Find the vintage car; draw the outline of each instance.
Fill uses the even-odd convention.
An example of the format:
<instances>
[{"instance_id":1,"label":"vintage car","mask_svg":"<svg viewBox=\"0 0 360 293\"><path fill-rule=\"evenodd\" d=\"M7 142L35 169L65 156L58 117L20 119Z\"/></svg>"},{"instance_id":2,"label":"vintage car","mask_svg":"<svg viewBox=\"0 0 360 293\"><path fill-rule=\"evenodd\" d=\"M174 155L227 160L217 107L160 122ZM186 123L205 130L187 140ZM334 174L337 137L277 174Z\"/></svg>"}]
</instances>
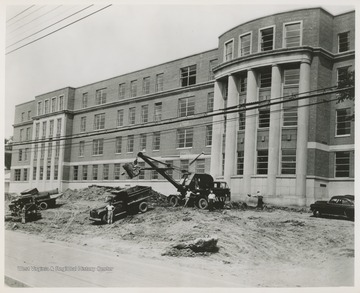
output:
<instances>
[{"instance_id":1,"label":"vintage car","mask_svg":"<svg viewBox=\"0 0 360 293\"><path fill-rule=\"evenodd\" d=\"M328 201L317 201L309 206L315 217L320 217L323 215L327 215L340 216L345 217L349 219L354 220L354 195L338 195L333 197Z\"/></svg>"}]
</instances>

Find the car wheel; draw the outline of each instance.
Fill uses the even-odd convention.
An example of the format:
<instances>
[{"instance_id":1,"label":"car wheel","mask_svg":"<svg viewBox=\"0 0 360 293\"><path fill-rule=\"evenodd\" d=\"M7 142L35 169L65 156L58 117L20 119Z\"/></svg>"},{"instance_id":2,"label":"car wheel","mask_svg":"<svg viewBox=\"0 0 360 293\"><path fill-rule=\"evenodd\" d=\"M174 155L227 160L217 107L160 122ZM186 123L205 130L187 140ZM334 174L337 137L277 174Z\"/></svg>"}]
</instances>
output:
<instances>
[{"instance_id":1,"label":"car wheel","mask_svg":"<svg viewBox=\"0 0 360 293\"><path fill-rule=\"evenodd\" d=\"M147 202L141 202L139 205L139 210L141 213L145 213L148 209L148 205Z\"/></svg>"},{"instance_id":2,"label":"car wheel","mask_svg":"<svg viewBox=\"0 0 360 293\"><path fill-rule=\"evenodd\" d=\"M170 195L169 201L170 205L174 207L175 207L179 204L179 200L177 196L173 195L171 197Z\"/></svg>"},{"instance_id":3,"label":"car wheel","mask_svg":"<svg viewBox=\"0 0 360 293\"><path fill-rule=\"evenodd\" d=\"M313 213L314 216L317 217L321 217L321 212L318 210L314 210Z\"/></svg>"},{"instance_id":4,"label":"car wheel","mask_svg":"<svg viewBox=\"0 0 360 293\"><path fill-rule=\"evenodd\" d=\"M104 213L101 218L102 222L102 223L107 224L107 215L108 214Z\"/></svg>"},{"instance_id":5,"label":"car wheel","mask_svg":"<svg viewBox=\"0 0 360 293\"><path fill-rule=\"evenodd\" d=\"M352 214L347 211L344 211L344 216L349 220L353 220L354 217L352 216L350 215Z\"/></svg>"},{"instance_id":6,"label":"car wheel","mask_svg":"<svg viewBox=\"0 0 360 293\"><path fill-rule=\"evenodd\" d=\"M208 206L208 200L207 202L206 198L202 197L200 199L199 197L197 204L199 208L203 210L207 208Z\"/></svg>"},{"instance_id":7,"label":"car wheel","mask_svg":"<svg viewBox=\"0 0 360 293\"><path fill-rule=\"evenodd\" d=\"M41 202L39 206L41 208L39 209L46 210L48 208L48 204L45 202Z\"/></svg>"}]
</instances>

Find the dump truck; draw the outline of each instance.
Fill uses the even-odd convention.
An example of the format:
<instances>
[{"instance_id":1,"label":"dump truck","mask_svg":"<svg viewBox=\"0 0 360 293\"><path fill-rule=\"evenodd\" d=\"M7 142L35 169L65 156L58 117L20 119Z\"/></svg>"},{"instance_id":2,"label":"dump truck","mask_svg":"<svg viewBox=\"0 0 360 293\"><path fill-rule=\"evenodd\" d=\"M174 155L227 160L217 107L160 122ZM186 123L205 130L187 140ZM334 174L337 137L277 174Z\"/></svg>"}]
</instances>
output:
<instances>
[{"instance_id":1,"label":"dump truck","mask_svg":"<svg viewBox=\"0 0 360 293\"><path fill-rule=\"evenodd\" d=\"M90 220L97 222L107 223L107 212L106 208L107 204L112 204L114 207L113 215L114 219L121 216L126 216L127 214L144 213L148 210L148 205L147 201L150 196L151 187L145 186L140 186L139 185L124 189L111 191L111 196L107 198L106 202L100 206L90 211Z\"/></svg>"},{"instance_id":2,"label":"dump truck","mask_svg":"<svg viewBox=\"0 0 360 293\"><path fill-rule=\"evenodd\" d=\"M48 208L52 208L56 206L56 199L62 195L64 193L59 193L58 189L57 188L52 190L40 192L36 188L33 188L25 190L19 194L23 196L33 196L34 198L35 203L38 207L39 209L44 210Z\"/></svg>"},{"instance_id":3,"label":"dump truck","mask_svg":"<svg viewBox=\"0 0 360 293\"><path fill-rule=\"evenodd\" d=\"M185 201L185 197L187 190L190 190L192 195L191 201L200 209L206 209L208 206L208 196L211 189L216 197L215 207L219 208L223 208L226 201L231 199L231 192L226 182L222 181L214 181L213 177L208 174L192 173L187 170L179 170L183 173L179 183L166 172L175 169L171 164L168 164L150 157L140 152L136 156L148 164L151 168L142 168L138 166L137 159L132 163L128 163L123 166L124 169L130 178L136 177L144 170L155 170L160 174L176 188L179 194L172 194L167 197L171 205L176 206L183 203ZM163 167L159 167L158 164L163 165Z\"/></svg>"},{"instance_id":4,"label":"dump truck","mask_svg":"<svg viewBox=\"0 0 360 293\"><path fill-rule=\"evenodd\" d=\"M10 214L11 212L10 218L21 220L19 219L24 218L26 223L27 222L33 220L35 220L41 218L41 214L39 211L33 195L25 195L13 201L9 204Z\"/></svg>"}]
</instances>

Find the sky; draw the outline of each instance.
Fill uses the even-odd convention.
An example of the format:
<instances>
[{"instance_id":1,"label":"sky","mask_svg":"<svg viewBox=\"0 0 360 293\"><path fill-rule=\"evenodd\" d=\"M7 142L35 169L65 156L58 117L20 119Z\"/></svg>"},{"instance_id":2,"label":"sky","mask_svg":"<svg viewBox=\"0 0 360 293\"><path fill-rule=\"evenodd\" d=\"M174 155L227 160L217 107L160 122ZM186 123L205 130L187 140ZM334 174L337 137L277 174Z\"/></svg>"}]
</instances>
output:
<instances>
[{"instance_id":1,"label":"sky","mask_svg":"<svg viewBox=\"0 0 360 293\"><path fill-rule=\"evenodd\" d=\"M80 2L76 5L32 1L25 5L15 1L3 2L5 9L0 8L4 40L4 57L3 62L4 90L1 95L4 102L2 112L4 118L3 133L6 138L12 136L15 105L34 100L35 96L66 87L77 87L201 52L217 47L219 36L226 31L249 20L275 13L296 9L320 6L335 15L355 9L355 1L300 1L301 5L285 5L272 1L265 5L255 0L250 4L243 1L196 1L191 1L154 3L146 4L136 1L120 3L112 1L113 5L107 8L108 3L101 2L89 8L89 2ZM85 10L64 21L54 24L67 16L81 9ZM73 24L70 23L83 17L84 19ZM36 5L24 12L30 5ZM94 14L86 18L89 13ZM41 33L35 33L43 29Z\"/></svg>"}]
</instances>

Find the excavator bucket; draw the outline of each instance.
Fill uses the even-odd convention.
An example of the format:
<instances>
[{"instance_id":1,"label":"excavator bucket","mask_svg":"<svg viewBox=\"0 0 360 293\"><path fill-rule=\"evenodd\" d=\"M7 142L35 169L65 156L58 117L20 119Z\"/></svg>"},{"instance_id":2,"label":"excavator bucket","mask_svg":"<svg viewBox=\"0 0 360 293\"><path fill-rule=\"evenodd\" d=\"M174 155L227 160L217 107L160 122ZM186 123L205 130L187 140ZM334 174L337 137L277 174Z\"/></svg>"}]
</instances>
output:
<instances>
[{"instance_id":1,"label":"excavator bucket","mask_svg":"<svg viewBox=\"0 0 360 293\"><path fill-rule=\"evenodd\" d=\"M123 168L127 174L130 178L131 179L139 175L141 170L139 166L132 164L134 163L127 163L123 165Z\"/></svg>"}]
</instances>

